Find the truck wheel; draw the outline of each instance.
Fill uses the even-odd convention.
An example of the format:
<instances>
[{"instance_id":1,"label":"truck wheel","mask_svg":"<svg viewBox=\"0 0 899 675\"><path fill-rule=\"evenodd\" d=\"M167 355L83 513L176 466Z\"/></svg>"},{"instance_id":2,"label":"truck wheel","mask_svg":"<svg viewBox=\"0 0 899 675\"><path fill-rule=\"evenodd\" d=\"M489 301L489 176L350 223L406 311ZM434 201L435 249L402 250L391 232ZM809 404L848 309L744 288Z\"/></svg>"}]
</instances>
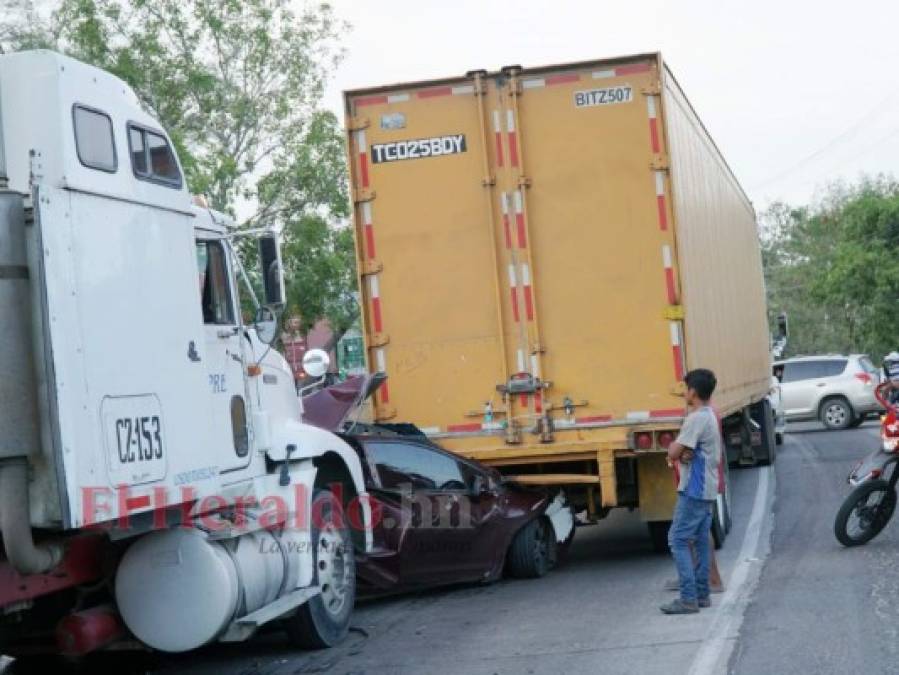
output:
<instances>
[{"instance_id":1,"label":"truck wheel","mask_svg":"<svg viewBox=\"0 0 899 675\"><path fill-rule=\"evenodd\" d=\"M549 570L556 557L556 543L552 528L547 519L541 517L530 522L517 532L509 548L507 559L507 569L510 576L518 578L538 578L544 576Z\"/></svg>"},{"instance_id":2,"label":"truck wheel","mask_svg":"<svg viewBox=\"0 0 899 675\"><path fill-rule=\"evenodd\" d=\"M753 406L752 417L759 424L761 433L761 448L754 452L756 461L760 465L768 465L774 462L776 453L775 419L771 407L770 401L767 399L763 399Z\"/></svg>"},{"instance_id":3,"label":"truck wheel","mask_svg":"<svg viewBox=\"0 0 899 675\"><path fill-rule=\"evenodd\" d=\"M647 523L653 551L659 554L665 554L670 553L668 541L668 533L671 521L651 521Z\"/></svg>"},{"instance_id":4,"label":"truck wheel","mask_svg":"<svg viewBox=\"0 0 899 675\"><path fill-rule=\"evenodd\" d=\"M728 517L726 511L726 501L722 496L718 499L716 499L713 511L713 518L711 530L715 549L717 550L722 548L727 535L725 527Z\"/></svg>"},{"instance_id":5,"label":"truck wheel","mask_svg":"<svg viewBox=\"0 0 899 675\"><path fill-rule=\"evenodd\" d=\"M842 430L848 428L854 419L854 413L848 401L843 398L831 398L826 400L821 404L820 411L820 420L829 430Z\"/></svg>"},{"instance_id":6,"label":"truck wheel","mask_svg":"<svg viewBox=\"0 0 899 675\"><path fill-rule=\"evenodd\" d=\"M784 441L784 433L780 432L776 432L775 437L775 441L777 446L783 445Z\"/></svg>"},{"instance_id":7,"label":"truck wheel","mask_svg":"<svg viewBox=\"0 0 899 675\"><path fill-rule=\"evenodd\" d=\"M314 582L321 588L321 592L299 608L294 616L287 620L285 627L291 641L301 647L317 649L332 647L338 644L346 637L355 600L356 581L353 544L341 506L334 495L328 490L316 490L313 500L310 535L313 546Z\"/></svg>"}]
</instances>

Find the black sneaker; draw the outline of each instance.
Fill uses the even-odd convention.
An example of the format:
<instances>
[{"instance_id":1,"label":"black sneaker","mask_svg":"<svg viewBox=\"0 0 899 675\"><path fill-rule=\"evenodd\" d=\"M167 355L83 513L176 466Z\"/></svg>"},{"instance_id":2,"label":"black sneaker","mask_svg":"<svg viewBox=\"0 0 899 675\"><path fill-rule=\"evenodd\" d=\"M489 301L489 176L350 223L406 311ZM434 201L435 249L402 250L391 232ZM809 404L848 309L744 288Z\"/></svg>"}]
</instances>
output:
<instances>
[{"instance_id":1,"label":"black sneaker","mask_svg":"<svg viewBox=\"0 0 899 675\"><path fill-rule=\"evenodd\" d=\"M709 596L704 598L698 598L697 602L698 608L707 608L711 607L711 601Z\"/></svg>"},{"instance_id":2,"label":"black sneaker","mask_svg":"<svg viewBox=\"0 0 899 675\"><path fill-rule=\"evenodd\" d=\"M696 603L687 603L678 598L671 602L661 606L660 609L663 613L671 615L689 614L698 613L699 611L699 605Z\"/></svg>"}]
</instances>

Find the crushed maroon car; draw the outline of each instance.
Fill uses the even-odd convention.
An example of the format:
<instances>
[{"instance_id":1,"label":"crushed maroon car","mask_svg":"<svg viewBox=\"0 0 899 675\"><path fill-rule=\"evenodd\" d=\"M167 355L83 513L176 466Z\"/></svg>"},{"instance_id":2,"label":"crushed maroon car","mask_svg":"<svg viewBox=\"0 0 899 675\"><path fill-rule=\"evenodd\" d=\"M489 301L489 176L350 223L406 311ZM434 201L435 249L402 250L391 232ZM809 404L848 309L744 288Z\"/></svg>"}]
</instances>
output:
<instances>
[{"instance_id":1,"label":"crushed maroon car","mask_svg":"<svg viewBox=\"0 0 899 675\"><path fill-rule=\"evenodd\" d=\"M348 423L347 418L380 384L367 375L322 390L304 399L306 421L338 431L355 448L360 457L367 490L372 498L374 551L356 561L359 592L368 595L390 593L468 582L490 582L505 574L521 578L536 578L547 574L570 543L574 533L574 517L562 494L504 481L503 476L494 469L446 451L410 425L379 426Z\"/></svg>"}]
</instances>

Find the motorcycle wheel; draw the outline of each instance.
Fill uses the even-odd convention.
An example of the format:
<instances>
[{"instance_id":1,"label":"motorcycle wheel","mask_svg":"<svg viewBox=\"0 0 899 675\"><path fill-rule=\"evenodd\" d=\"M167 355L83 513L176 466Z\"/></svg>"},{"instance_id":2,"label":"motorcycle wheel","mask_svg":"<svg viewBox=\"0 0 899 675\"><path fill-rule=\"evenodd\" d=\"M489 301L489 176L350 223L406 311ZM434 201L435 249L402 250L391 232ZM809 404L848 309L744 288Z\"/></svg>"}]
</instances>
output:
<instances>
[{"instance_id":1,"label":"motorcycle wheel","mask_svg":"<svg viewBox=\"0 0 899 675\"><path fill-rule=\"evenodd\" d=\"M865 544L879 534L892 517L897 501L897 493L886 480L872 480L857 487L845 500L838 511L834 526L834 533L840 543L848 547Z\"/></svg>"}]
</instances>

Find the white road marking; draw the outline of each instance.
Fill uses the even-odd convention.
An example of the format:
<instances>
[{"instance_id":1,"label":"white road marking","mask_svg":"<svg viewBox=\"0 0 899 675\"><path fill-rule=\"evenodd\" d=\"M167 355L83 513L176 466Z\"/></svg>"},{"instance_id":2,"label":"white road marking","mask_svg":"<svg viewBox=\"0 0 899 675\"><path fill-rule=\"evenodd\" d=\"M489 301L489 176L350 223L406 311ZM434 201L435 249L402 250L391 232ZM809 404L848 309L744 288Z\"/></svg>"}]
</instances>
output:
<instances>
[{"instance_id":1,"label":"white road marking","mask_svg":"<svg viewBox=\"0 0 899 675\"><path fill-rule=\"evenodd\" d=\"M762 557L759 550L763 533L770 531L765 522L770 512L770 504L768 498L770 481L773 489L774 478L770 465L759 469L758 483L750 518L737 561L728 581L728 586L717 607L713 621L688 671L690 675L711 675L726 672L727 664L734 647L746 608L761 570Z\"/></svg>"}]
</instances>

